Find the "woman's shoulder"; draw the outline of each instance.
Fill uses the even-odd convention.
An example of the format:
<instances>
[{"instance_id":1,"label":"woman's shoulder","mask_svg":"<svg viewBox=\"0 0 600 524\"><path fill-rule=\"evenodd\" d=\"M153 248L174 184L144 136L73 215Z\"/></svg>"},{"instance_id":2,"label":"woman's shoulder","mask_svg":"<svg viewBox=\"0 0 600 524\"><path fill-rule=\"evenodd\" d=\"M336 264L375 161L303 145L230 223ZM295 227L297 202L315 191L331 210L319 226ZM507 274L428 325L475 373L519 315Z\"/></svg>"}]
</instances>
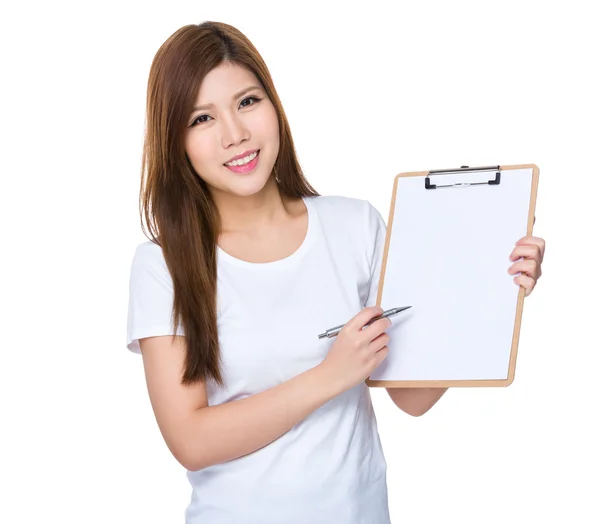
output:
<instances>
[{"instance_id":1,"label":"woman's shoulder","mask_svg":"<svg viewBox=\"0 0 600 524\"><path fill-rule=\"evenodd\" d=\"M325 231L332 231L333 236L341 238L348 242L347 234L355 242L357 235L365 239L365 245L370 246L373 242L373 238L382 225L382 220L378 211L367 199L337 195L322 195L320 196L312 197L311 201L316 209L321 223Z\"/></svg>"},{"instance_id":2,"label":"woman's shoulder","mask_svg":"<svg viewBox=\"0 0 600 524\"><path fill-rule=\"evenodd\" d=\"M322 221L339 232L347 230L352 232L352 235L356 235L356 232L363 232L366 239L366 245L370 246L381 234L385 235L386 227L385 221L377 208L367 200L361 198L338 195L329 195L325 196L311 197L318 211L319 216Z\"/></svg>"},{"instance_id":3,"label":"woman's shoulder","mask_svg":"<svg viewBox=\"0 0 600 524\"><path fill-rule=\"evenodd\" d=\"M135 247L134 254L134 259L151 259L162 258L163 255L161 246L155 242L151 240L147 240L140 243Z\"/></svg>"},{"instance_id":4,"label":"woman's shoulder","mask_svg":"<svg viewBox=\"0 0 600 524\"><path fill-rule=\"evenodd\" d=\"M368 200L355 197L351 197L342 195L318 195L320 196L309 197L318 209L320 211L332 213L339 217L341 213L349 215L347 216L363 216L369 213L372 206Z\"/></svg>"},{"instance_id":5,"label":"woman's shoulder","mask_svg":"<svg viewBox=\"0 0 600 524\"><path fill-rule=\"evenodd\" d=\"M166 264L161 246L151 240L140 242L135 248L131 262L131 270L133 274L151 270L164 272L166 268Z\"/></svg>"}]
</instances>

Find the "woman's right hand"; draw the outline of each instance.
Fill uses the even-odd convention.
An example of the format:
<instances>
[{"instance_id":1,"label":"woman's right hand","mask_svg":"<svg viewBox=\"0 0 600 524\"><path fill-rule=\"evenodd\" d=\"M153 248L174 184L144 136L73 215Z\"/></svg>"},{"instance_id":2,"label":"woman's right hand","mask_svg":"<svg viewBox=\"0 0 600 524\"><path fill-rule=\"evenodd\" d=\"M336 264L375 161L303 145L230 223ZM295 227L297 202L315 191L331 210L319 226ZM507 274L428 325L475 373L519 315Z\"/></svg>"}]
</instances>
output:
<instances>
[{"instance_id":1,"label":"woman's right hand","mask_svg":"<svg viewBox=\"0 0 600 524\"><path fill-rule=\"evenodd\" d=\"M319 365L331 382L336 385L337 391L340 393L355 386L368 378L387 356L389 351L387 344L390 338L385 331L392 323L389 318L383 318L376 321L364 329L362 329L372 318L381 315L384 310L377 306L372 306L363 309L345 324L338 334L326 357Z\"/></svg>"}]
</instances>

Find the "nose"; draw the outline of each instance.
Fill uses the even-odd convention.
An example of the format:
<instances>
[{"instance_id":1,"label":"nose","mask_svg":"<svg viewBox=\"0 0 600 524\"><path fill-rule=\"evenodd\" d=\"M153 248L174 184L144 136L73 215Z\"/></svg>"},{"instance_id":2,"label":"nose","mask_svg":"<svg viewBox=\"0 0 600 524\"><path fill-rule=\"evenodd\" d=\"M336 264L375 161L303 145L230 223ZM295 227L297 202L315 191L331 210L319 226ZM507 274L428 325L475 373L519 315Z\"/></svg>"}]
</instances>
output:
<instances>
[{"instance_id":1,"label":"nose","mask_svg":"<svg viewBox=\"0 0 600 524\"><path fill-rule=\"evenodd\" d=\"M226 115L221 120L222 144L223 148L227 148L231 145L237 145L245 140L248 140L250 135L249 130L239 115Z\"/></svg>"}]
</instances>

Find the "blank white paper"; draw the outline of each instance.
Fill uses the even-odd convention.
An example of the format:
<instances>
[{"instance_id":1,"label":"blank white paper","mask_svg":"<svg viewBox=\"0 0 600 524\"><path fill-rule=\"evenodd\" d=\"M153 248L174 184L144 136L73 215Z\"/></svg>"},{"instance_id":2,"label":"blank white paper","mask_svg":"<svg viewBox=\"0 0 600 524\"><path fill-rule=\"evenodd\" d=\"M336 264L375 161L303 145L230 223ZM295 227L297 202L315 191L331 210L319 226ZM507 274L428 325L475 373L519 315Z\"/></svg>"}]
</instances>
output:
<instances>
[{"instance_id":1,"label":"blank white paper","mask_svg":"<svg viewBox=\"0 0 600 524\"><path fill-rule=\"evenodd\" d=\"M526 235L532 183L533 168L501 171L500 185L460 186L430 190L424 189L424 177L399 177L392 224L384 280L381 306L385 309L408 305L414 307L391 318L389 355L371 376L371 380L476 380L507 378L516 315L519 286L507 271L512 262L509 258L517 240ZM495 172L473 172L469 173L434 175L430 177L431 184L449 184L457 182L474 182L493 179Z\"/></svg>"}]
</instances>

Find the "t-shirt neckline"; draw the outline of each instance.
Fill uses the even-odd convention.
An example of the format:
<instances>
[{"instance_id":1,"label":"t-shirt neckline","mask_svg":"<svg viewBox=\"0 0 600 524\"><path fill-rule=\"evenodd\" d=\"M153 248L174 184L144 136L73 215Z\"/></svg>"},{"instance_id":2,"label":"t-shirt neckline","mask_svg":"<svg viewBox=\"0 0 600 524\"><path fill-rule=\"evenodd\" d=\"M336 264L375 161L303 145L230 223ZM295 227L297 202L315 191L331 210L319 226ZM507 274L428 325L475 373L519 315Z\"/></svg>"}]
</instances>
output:
<instances>
[{"instance_id":1,"label":"t-shirt neckline","mask_svg":"<svg viewBox=\"0 0 600 524\"><path fill-rule=\"evenodd\" d=\"M291 254L285 258L269 262L250 262L235 257L229 254L216 244L218 258L236 266L256 270L279 269L284 268L296 263L302 258L311 245L315 238L316 218L316 214L310 197L302 195L302 199L307 209L308 219L307 231L304 239L300 246Z\"/></svg>"}]
</instances>

